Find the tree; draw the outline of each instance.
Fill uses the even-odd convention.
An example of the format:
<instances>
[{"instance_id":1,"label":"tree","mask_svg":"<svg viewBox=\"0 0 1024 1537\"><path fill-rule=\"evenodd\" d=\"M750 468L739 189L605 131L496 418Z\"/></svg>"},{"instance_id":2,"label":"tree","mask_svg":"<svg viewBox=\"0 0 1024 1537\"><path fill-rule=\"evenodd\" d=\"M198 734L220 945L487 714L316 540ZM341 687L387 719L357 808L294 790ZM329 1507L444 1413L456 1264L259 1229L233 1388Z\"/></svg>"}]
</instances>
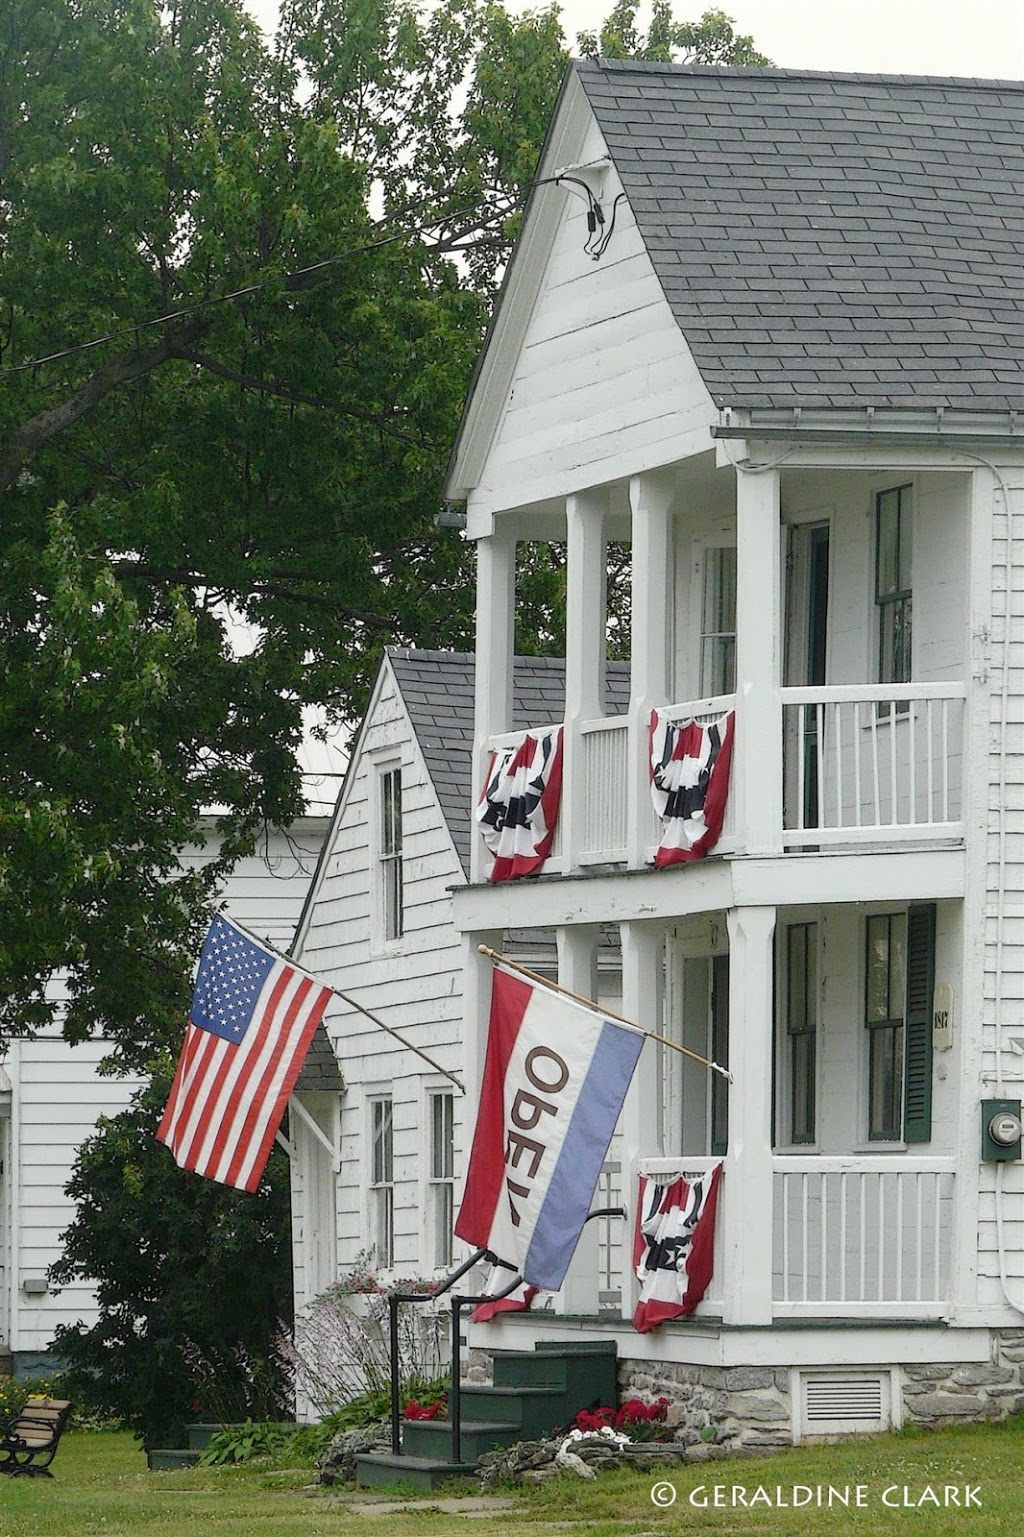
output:
<instances>
[{"instance_id":1,"label":"tree","mask_svg":"<svg viewBox=\"0 0 1024 1537\"><path fill-rule=\"evenodd\" d=\"M0 13L0 648L6 692L0 707L0 931L10 937L0 956L1 1039L52 1017L46 982L59 969L70 979L64 1030L74 1039L101 1025L129 1069L168 1049L211 887L268 822L285 823L299 806L294 751L304 701L329 701L342 718L356 718L385 642L460 646L470 641L472 589L464 544L434 527L448 456L479 341L564 67L565 47L556 8L513 20L494 0L452 0L421 15L405 0L285 0L277 43L268 51L238 0L9 0ZM610 51L689 47L700 57L738 57L744 46L718 12L677 26L660 0L646 40L634 31L635 8L619 5L600 36ZM174 855L208 806L221 807L221 857L205 882L176 873ZM530 646L557 632L542 613L552 576L542 561L528 599L539 615ZM248 625L258 644L244 656L230 644L233 623Z\"/></svg>"},{"instance_id":2,"label":"tree","mask_svg":"<svg viewBox=\"0 0 1024 1537\"><path fill-rule=\"evenodd\" d=\"M87 1401L127 1421L148 1447L177 1445L181 1427L192 1421L281 1418L280 1374L273 1358L273 1337L292 1318L288 1179L283 1152L272 1152L273 1177L264 1180L255 1194L238 1192L179 1170L153 1136L170 1081L160 1076L120 1116L101 1120L95 1133L82 1145L69 1191L78 1200L78 1212L65 1237L65 1253L50 1275L61 1286L83 1276L96 1280L101 1319L94 1327L63 1327L54 1348L68 1364Z\"/></svg>"},{"instance_id":3,"label":"tree","mask_svg":"<svg viewBox=\"0 0 1024 1537\"><path fill-rule=\"evenodd\" d=\"M757 51L752 37L735 33L732 19L719 10L707 10L697 22L675 21L669 0L653 0L650 25L645 35L636 28L637 0L619 0L598 32L583 32L578 39L581 52L585 57L635 58L658 62L691 63L718 66L767 66L771 61Z\"/></svg>"}]
</instances>

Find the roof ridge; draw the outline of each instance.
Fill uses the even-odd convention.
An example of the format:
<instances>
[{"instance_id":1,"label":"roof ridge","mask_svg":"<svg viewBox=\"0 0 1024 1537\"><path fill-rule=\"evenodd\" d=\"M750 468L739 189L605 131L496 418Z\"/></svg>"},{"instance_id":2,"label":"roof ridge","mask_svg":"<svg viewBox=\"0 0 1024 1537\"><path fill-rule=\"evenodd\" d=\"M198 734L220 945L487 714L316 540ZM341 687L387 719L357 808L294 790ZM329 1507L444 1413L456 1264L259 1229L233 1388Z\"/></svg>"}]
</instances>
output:
<instances>
[{"instance_id":1,"label":"roof ridge","mask_svg":"<svg viewBox=\"0 0 1024 1537\"><path fill-rule=\"evenodd\" d=\"M1024 81L991 77L967 77L924 75L901 73L849 72L783 68L775 66L732 66L601 57L595 58L573 58L570 63L579 72L616 73L635 72L702 76L796 80L836 81L846 83L882 84L912 86L924 85L1024 92Z\"/></svg>"}]
</instances>

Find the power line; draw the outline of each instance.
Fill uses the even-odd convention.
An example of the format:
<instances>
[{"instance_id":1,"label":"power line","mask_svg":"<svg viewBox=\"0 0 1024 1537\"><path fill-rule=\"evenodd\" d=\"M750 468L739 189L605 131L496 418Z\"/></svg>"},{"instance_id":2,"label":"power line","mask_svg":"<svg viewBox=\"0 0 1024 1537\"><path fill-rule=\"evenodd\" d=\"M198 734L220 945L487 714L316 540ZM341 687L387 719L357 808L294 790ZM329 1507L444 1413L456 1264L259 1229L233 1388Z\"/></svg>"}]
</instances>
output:
<instances>
[{"instance_id":1,"label":"power line","mask_svg":"<svg viewBox=\"0 0 1024 1537\"><path fill-rule=\"evenodd\" d=\"M450 219L461 218L489 205L482 201L456 210L445 211L420 224L337 254L303 268L269 277L226 294L211 297L144 321L136 322L120 329L32 360L13 365L0 365L0 374L9 375L43 366L132 336L142 331L180 321L204 310L235 301L282 282L291 285L301 279L338 264L352 257L376 250L416 234L421 234Z\"/></svg>"}]
</instances>

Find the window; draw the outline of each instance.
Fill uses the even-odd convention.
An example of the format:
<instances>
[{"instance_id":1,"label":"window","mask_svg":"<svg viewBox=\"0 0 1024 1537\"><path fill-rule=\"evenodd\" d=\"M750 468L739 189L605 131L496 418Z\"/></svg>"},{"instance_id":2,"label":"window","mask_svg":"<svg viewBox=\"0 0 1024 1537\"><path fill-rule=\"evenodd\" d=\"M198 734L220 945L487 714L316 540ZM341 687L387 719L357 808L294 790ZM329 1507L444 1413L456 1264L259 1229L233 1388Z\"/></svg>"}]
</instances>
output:
<instances>
[{"instance_id":1,"label":"window","mask_svg":"<svg viewBox=\"0 0 1024 1537\"><path fill-rule=\"evenodd\" d=\"M434 1268L445 1269L451 1267L453 1250L452 1237L454 1210L454 1097L449 1091L430 1095L431 1134L430 1152L430 1225L432 1234Z\"/></svg>"},{"instance_id":2,"label":"window","mask_svg":"<svg viewBox=\"0 0 1024 1537\"><path fill-rule=\"evenodd\" d=\"M785 979L786 991L785 1077L788 1087L788 1136L792 1144L813 1144L816 1133L817 950L817 928L815 924L790 925L786 931Z\"/></svg>"},{"instance_id":3,"label":"window","mask_svg":"<svg viewBox=\"0 0 1024 1537\"><path fill-rule=\"evenodd\" d=\"M400 938L403 932L403 920L402 785L400 767L382 771L380 778L380 865L383 936L388 941Z\"/></svg>"},{"instance_id":4,"label":"window","mask_svg":"<svg viewBox=\"0 0 1024 1537\"><path fill-rule=\"evenodd\" d=\"M379 1269L390 1269L394 1263L394 1166L393 1143L393 1106L391 1097L382 1097L371 1100L371 1221L375 1263Z\"/></svg>"},{"instance_id":5,"label":"window","mask_svg":"<svg viewBox=\"0 0 1024 1537\"><path fill-rule=\"evenodd\" d=\"M700 648L700 693L702 697L731 693L735 687L736 575L737 552L735 546L708 548L704 553Z\"/></svg>"},{"instance_id":6,"label":"window","mask_svg":"<svg viewBox=\"0 0 1024 1537\"><path fill-rule=\"evenodd\" d=\"M906 919L904 913L870 917L867 924L866 1023L869 1032L869 1139L874 1140L898 1140L902 1132L903 1051L906 963Z\"/></svg>"},{"instance_id":7,"label":"window","mask_svg":"<svg viewBox=\"0 0 1024 1537\"><path fill-rule=\"evenodd\" d=\"M875 600L878 613L878 682L905 683L911 681L912 661L912 592L911 588L912 532L909 485L880 492L876 498L876 535Z\"/></svg>"},{"instance_id":8,"label":"window","mask_svg":"<svg viewBox=\"0 0 1024 1537\"><path fill-rule=\"evenodd\" d=\"M712 962L710 1053L712 1060L727 1070L729 1066L729 956L725 954L714 955ZM710 1126L710 1150L713 1155L726 1155L728 1148L728 1082L720 1073L710 1072L711 1103Z\"/></svg>"},{"instance_id":9,"label":"window","mask_svg":"<svg viewBox=\"0 0 1024 1537\"><path fill-rule=\"evenodd\" d=\"M935 955L935 909L933 905L912 906L908 912L872 916L867 922L865 997L865 1021L869 1036L868 1065L868 1135L871 1140L929 1141L931 1137L932 1019Z\"/></svg>"}]
</instances>

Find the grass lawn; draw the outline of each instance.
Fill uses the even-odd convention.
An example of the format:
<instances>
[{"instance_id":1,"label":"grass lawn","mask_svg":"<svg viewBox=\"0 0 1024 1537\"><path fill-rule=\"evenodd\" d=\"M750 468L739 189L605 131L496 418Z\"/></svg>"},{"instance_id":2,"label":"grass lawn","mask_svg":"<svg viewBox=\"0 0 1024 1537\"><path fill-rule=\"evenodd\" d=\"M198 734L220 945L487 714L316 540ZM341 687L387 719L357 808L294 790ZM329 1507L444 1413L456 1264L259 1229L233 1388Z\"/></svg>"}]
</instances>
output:
<instances>
[{"instance_id":1,"label":"grass lawn","mask_svg":"<svg viewBox=\"0 0 1024 1537\"><path fill-rule=\"evenodd\" d=\"M836 1445L760 1458L722 1460L666 1474L675 1488L674 1504L655 1505L650 1494L662 1475L610 1474L586 1483L569 1476L532 1489L500 1491L512 1508L479 1513L470 1521L449 1510L409 1506L396 1495L354 1495L331 1490L305 1491L311 1472L260 1467L151 1473L131 1436L119 1433L66 1434L54 1464L54 1480L0 1479L0 1537L168 1537L349 1537L380 1532L381 1537L428 1537L461 1530L469 1537L495 1537L576 1529L598 1537L651 1537L686 1532L811 1534L900 1533L904 1537L944 1537L945 1533L1018 1537L1024 1527L1024 1424L1017 1420L1000 1426L849 1440ZM827 1506L829 1486L846 1496L851 1504ZM811 1504L794 1509L802 1489L811 1491ZM375 1515L368 1501L400 1506Z\"/></svg>"}]
</instances>

